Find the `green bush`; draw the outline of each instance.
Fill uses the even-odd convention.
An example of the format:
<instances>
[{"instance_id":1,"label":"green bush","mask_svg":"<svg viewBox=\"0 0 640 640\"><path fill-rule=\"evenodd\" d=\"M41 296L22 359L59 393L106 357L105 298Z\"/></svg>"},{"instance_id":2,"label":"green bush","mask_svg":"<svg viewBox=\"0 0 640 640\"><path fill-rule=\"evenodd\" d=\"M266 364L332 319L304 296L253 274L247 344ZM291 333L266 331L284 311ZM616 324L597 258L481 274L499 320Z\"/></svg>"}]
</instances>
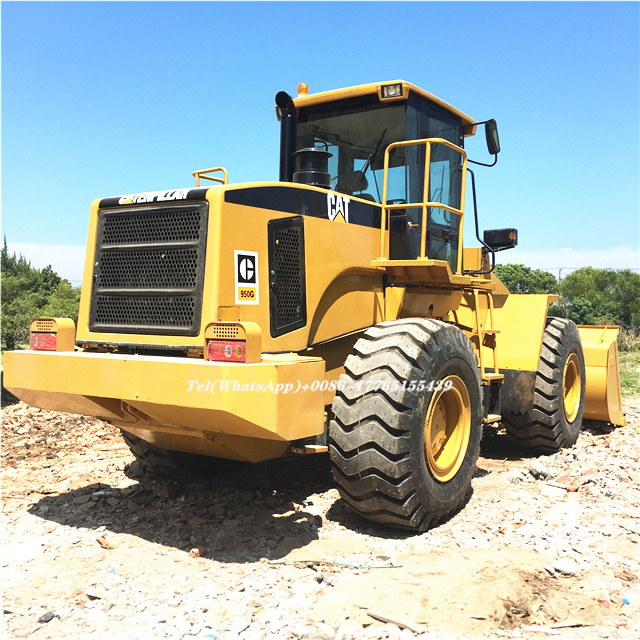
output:
<instances>
[{"instance_id":1,"label":"green bush","mask_svg":"<svg viewBox=\"0 0 640 640\"><path fill-rule=\"evenodd\" d=\"M549 308L549 315L569 319L580 325L618 325L620 329L618 343L620 351L630 351L640 349L640 275L628 269L618 270L585 267L570 273L561 283L557 283L553 275L544 271L532 269L520 264L496 265L495 273L511 293L559 293L560 300Z\"/></svg>"},{"instance_id":2,"label":"green bush","mask_svg":"<svg viewBox=\"0 0 640 640\"><path fill-rule=\"evenodd\" d=\"M621 353L619 362L620 370L621 394L625 397L640 397L640 350L636 350L632 352Z\"/></svg>"},{"instance_id":3,"label":"green bush","mask_svg":"<svg viewBox=\"0 0 640 640\"><path fill-rule=\"evenodd\" d=\"M526 294L553 294L558 293L558 283L555 277L548 272L536 269L532 269L521 264L509 264L505 265L496 265L495 270L495 274L511 293Z\"/></svg>"},{"instance_id":4,"label":"green bush","mask_svg":"<svg viewBox=\"0 0 640 640\"><path fill-rule=\"evenodd\" d=\"M36 316L68 317L77 322L80 294L80 288L74 288L68 281L64 280L48 266L42 269L33 268L24 256L9 255L5 238L1 253L1 320L2 324L1 331L2 348L9 350L14 349L28 343L30 322Z\"/></svg>"},{"instance_id":5,"label":"green bush","mask_svg":"<svg viewBox=\"0 0 640 640\"><path fill-rule=\"evenodd\" d=\"M585 267L570 273L560 284L560 300L552 308L553 315L569 318L578 324L616 324L626 331L640 332L640 274L633 272L629 269L620 270L600 269Z\"/></svg>"}]
</instances>

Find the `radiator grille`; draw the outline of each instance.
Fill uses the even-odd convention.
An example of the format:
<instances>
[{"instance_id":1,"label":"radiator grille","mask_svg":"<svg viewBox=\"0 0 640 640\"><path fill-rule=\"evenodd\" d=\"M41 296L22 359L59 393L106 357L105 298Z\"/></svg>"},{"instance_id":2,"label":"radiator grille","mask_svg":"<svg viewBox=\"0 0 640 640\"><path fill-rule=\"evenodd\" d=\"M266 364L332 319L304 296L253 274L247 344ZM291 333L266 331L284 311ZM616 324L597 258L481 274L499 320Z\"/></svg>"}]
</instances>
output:
<instances>
[{"instance_id":1,"label":"radiator grille","mask_svg":"<svg viewBox=\"0 0 640 640\"><path fill-rule=\"evenodd\" d=\"M191 240L197 240L201 232L201 212L191 207L182 211L173 209L149 211L143 215L131 215L121 210L105 218L102 233L102 244L127 244L152 242L156 243Z\"/></svg>"},{"instance_id":2,"label":"radiator grille","mask_svg":"<svg viewBox=\"0 0 640 640\"><path fill-rule=\"evenodd\" d=\"M157 250L115 253L104 253L102 260L98 283L98 287L105 288L124 287L145 288L152 287L192 288L196 286L197 278L198 255L195 249L179 250Z\"/></svg>"},{"instance_id":3,"label":"radiator grille","mask_svg":"<svg viewBox=\"0 0 640 640\"><path fill-rule=\"evenodd\" d=\"M270 315L271 335L275 337L306 325L306 293L305 270L304 235L303 217L272 221L268 223L269 243L270 300Z\"/></svg>"},{"instance_id":4,"label":"radiator grille","mask_svg":"<svg viewBox=\"0 0 640 640\"><path fill-rule=\"evenodd\" d=\"M195 307L195 300L191 297L120 296L98 296L96 303L96 318L117 318L122 325L134 325L141 329L145 328L152 329L158 327L182 327L192 325Z\"/></svg>"},{"instance_id":5,"label":"radiator grille","mask_svg":"<svg viewBox=\"0 0 640 640\"><path fill-rule=\"evenodd\" d=\"M100 211L99 216L90 318L90 331L196 336L199 332L202 302L208 207L207 203L188 203Z\"/></svg>"}]
</instances>

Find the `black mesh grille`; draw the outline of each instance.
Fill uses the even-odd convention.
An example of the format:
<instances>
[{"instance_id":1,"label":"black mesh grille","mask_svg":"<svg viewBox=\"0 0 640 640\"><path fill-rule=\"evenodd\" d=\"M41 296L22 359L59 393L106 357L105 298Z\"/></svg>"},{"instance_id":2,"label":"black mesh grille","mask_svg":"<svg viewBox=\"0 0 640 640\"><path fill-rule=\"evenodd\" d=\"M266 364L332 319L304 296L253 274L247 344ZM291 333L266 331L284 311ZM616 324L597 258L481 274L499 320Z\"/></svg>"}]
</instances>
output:
<instances>
[{"instance_id":1,"label":"black mesh grille","mask_svg":"<svg viewBox=\"0 0 640 640\"><path fill-rule=\"evenodd\" d=\"M301 227L280 230L275 232L275 270L274 279L278 302L277 309L277 323L279 327L285 325L301 316L301 277L299 259Z\"/></svg>"},{"instance_id":2,"label":"black mesh grille","mask_svg":"<svg viewBox=\"0 0 640 640\"><path fill-rule=\"evenodd\" d=\"M198 255L196 249L186 249L182 250L155 250L134 252L130 251L119 253L104 253L97 285L102 288L122 287L127 288L151 288L156 287L191 288L196 286L197 277Z\"/></svg>"},{"instance_id":3,"label":"black mesh grille","mask_svg":"<svg viewBox=\"0 0 640 640\"><path fill-rule=\"evenodd\" d=\"M199 333L204 274L208 205L204 203L188 203L100 211L99 215L93 289L90 317L90 331L130 333L151 333L195 336Z\"/></svg>"},{"instance_id":4,"label":"black mesh grille","mask_svg":"<svg viewBox=\"0 0 640 640\"><path fill-rule=\"evenodd\" d=\"M195 298L191 297L122 296L105 296L97 296L96 303L96 320L98 324L111 322L115 317L122 325L135 325L141 329L145 327L150 328L162 327L173 328L189 328L193 325L196 302Z\"/></svg>"},{"instance_id":5,"label":"black mesh grille","mask_svg":"<svg viewBox=\"0 0 640 640\"><path fill-rule=\"evenodd\" d=\"M101 238L103 245L115 244L152 243L192 240L197 240L201 232L201 212L192 208L183 211L169 210L165 211L157 210L141 215L127 215L120 211L116 214L111 214L105 219L102 231Z\"/></svg>"},{"instance_id":6,"label":"black mesh grille","mask_svg":"<svg viewBox=\"0 0 640 640\"><path fill-rule=\"evenodd\" d=\"M303 217L272 221L268 223L269 245L270 302L270 315L271 335L275 337L306 325L306 297Z\"/></svg>"}]
</instances>

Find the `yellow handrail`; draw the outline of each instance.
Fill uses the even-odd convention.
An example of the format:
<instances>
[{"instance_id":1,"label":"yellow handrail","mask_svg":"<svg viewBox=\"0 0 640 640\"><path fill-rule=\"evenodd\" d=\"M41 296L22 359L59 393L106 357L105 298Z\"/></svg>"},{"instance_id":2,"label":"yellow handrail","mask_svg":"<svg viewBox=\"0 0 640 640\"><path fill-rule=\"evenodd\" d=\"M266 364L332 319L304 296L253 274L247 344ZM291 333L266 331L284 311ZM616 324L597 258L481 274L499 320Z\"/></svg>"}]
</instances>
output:
<instances>
[{"instance_id":1,"label":"yellow handrail","mask_svg":"<svg viewBox=\"0 0 640 640\"><path fill-rule=\"evenodd\" d=\"M442 138L423 139L396 142L389 145L385 151L382 203L380 260L389 260L389 236L386 226L387 215L393 209L422 208L422 215L420 249L420 255L418 259L422 260L429 259L426 255L426 238L428 209L433 208L440 208L460 216L459 235L459 242L462 237L463 229L466 176L467 155L464 149ZM423 202L393 204L387 204L388 175L390 151L398 147L418 146L425 145L425 167L423 185ZM435 144L441 144L461 154L463 160L462 167L461 192L461 208L459 209L437 202L424 201L429 193L429 181L431 157L431 147ZM462 269L462 250L458 251L456 272L460 273Z\"/></svg>"},{"instance_id":2,"label":"yellow handrail","mask_svg":"<svg viewBox=\"0 0 640 640\"><path fill-rule=\"evenodd\" d=\"M194 171L193 174L196 180L196 187L200 187L200 178L220 183L224 185L228 184L228 173L226 169L222 167L209 168L209 169ZM212 176L206 175L213 172L222 172L225 178L220 178Z\"/></svg>"}]
</instances>

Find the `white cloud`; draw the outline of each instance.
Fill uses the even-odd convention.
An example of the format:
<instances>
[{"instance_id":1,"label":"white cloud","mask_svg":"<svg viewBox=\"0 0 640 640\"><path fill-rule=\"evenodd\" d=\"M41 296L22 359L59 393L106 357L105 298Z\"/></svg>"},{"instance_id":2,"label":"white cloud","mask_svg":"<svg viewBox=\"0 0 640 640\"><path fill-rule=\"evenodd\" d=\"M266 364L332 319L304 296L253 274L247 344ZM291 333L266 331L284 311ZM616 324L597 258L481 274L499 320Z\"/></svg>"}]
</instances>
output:
<instances>
[{"instance_id":1,"label":"white cloud","mask_svg":"<svg viewBox=\"0 0 640 640\"><path fill-rule=\"evenodd\" d=\"M17 243L7 242L8 253L20 254L30 261L32 266L39 269L51 265L52 269L61 277L68 280L75 286L80 286L84 269L85 247L70 245L55 245L24 243Z\"/></svg>"},{"instance_id":2,"label":"white cloud","mask_svg":"<svg viewBox=\"0 0 640 640\"><path fill-rule=\"evenodd\" d=\"M616 248L595 250L581 250L566 248L544 251L527 252L516 249L503 252L496 254L496 261L501 264L513 263L522 264L531 268L546 270L557 276L562 269L562 277L578 268L590 266L595 268L626 269L640 270L640 253L625 246Z\"/></svg>"}]
</instances>

